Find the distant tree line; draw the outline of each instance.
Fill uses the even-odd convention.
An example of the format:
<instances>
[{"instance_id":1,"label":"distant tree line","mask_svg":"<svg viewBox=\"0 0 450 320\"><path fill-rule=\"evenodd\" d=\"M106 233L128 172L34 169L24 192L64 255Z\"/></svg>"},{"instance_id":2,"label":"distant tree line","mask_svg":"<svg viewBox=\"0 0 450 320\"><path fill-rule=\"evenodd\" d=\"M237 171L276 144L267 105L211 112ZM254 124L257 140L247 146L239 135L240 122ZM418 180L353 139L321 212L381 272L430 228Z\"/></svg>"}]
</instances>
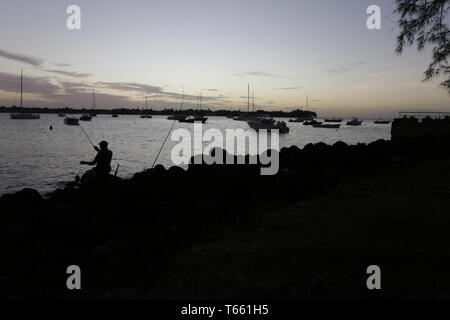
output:
<instances>
[{"instance_id":1,"label":"distant tree line","mask_svg":"<svg viewBox=\"0 0 450 320\"><path fill-rule=\"evenodd\" d=\"M95 109L96 110L83 108L79 109L71 108L67 107L63 108L57 108L21 107L13 106L12 107L0 106L0 112L5 113L30 113L53 114L63 113L66 114L81 114L85 113L106 114L131 115L140 115L144 114L155 115L170 115L174 114L195 115L200 114L208 116L237 116L243 114L249 114L247 112L243 112L239 110L225 110L193 109L168 109L156 110L150 109L144 110L137 108ZM273 117L287 117L318 116L314 111L306 111L301 109L297 109L290 112L280 111L273 111L259 110L249 113L253 114L267 114Z\"/></svg>"}]
</instances>

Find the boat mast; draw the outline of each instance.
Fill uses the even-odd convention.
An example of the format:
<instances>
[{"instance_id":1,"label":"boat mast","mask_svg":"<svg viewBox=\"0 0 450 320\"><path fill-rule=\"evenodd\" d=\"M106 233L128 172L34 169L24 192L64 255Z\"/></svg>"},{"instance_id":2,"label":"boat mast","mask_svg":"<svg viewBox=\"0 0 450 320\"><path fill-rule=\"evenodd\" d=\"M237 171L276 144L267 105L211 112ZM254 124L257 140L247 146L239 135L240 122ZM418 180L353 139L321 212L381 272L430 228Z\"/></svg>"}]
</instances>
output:
<instances>
[{"instance_id":1,"label":"boat mast","mask_svg":"<svg viewBox=\"0 0 450 320\"><path fill-rule=\"evenodd\" d=\"M254 90L253 93L252 102L253 112L255 112L254 98Z\"/></svg>"},{"instance_id":2,"label":"boat mast","mask_svg":"<svg viewBox=\"0 0 450 320\"><path fill-rule=\"evenodd\" d=\"M148 97L146 97L146 111L148 109L148 105L147 101Z\"/></svg>"},{"instance_id":3,"label":"boat mast","mask_svg":"<svg viewBox=\"0 0 450 320\"><path fill-rule=\"evenodd\" d=\"M248 86L248 109L247 107L248 110L248 114L249 112L249 83Z\"/></svg>"},{"instance_id":4,"label":"boat mast","mask_svg":"<svg viewBox=\"0 0 450 320\"><path fill-rule=\"evenodd\" d=\"M93 99L93 108L94 110L96 106L95 103L95 91L94 90L96 89L93 88L93 93L92 91Z\"/></svg>"},{"instance_id":5,"label":"boat mast","mask_svg":"<svg viewBox=\"0 0 450 320\"><path fill-rule=\"evenodd\" d=\"M21 84L20 89L21 87L20 100L20 106L22 109L23 103L23 67L21 70Z\"/></svg>"},{"instance_id":6,"label":"boat mast","mask_svg":"<svg viewBox=\"0 0 450 320\"><path fill-rule=\"evenodd\" d=\"M309 98L307 94L306 96L306 101L307 99L306 104L306 110L309 111Z\"/></svg>"}]
</instances>

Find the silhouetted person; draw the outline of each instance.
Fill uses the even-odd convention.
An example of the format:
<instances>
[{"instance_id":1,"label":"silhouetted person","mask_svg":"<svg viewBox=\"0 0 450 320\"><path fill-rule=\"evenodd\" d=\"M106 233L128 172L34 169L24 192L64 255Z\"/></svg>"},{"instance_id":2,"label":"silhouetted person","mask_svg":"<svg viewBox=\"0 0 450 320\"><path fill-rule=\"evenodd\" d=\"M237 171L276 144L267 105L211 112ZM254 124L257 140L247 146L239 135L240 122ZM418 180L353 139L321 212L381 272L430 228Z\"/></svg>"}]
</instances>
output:
<instances>
[{"instance_id":1,"label":"silhouetted person","mask_svg":"<svg viewBox=\"0 0 450 320\"><path fill-rule=\"evenodd\" d=\"M89 173L90 178L103 178L107 176L111 171L111 162L113 153L108 148L108 144L106 141L102 141L99 143L100 149L94 145L94 149L98 152L94 160L90 162L82 161L79 163L82 165L87 165L96 166L94 169L90 170L83 175L83 177Z\"/></svg>"}]
</instances>

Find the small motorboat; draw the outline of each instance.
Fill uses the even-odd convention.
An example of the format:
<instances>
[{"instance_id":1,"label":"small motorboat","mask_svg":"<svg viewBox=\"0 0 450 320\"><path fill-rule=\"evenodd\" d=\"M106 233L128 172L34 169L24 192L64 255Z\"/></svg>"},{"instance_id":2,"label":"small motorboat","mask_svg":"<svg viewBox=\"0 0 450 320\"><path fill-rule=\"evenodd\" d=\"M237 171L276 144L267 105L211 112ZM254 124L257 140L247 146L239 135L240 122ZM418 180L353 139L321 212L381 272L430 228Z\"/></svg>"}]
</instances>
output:
<instances>
[{"instance_id":1,"label":"small motorboat","mask_svg":"<svg viewBox=\"0 0 450 320\"><path fill-rule=\"evenodd\" d=\"M172 115L167 117L168 120L176 120L178 121L183 120L187 118L187 115L183 115L179 114L181 115Z\"/></svg>"},{"instance_id":2,"label":"small motorboat","mask_svg":"<svg viewBox=\"0 0 450 320\"><path fill-rule=\"evenodd\" d=\"M302 116L292 119L289 120L289 122L294 122L301 123L306 121L310 121L314 120L314 117L311 115L307 115L309 116Z\"/></svg>"},{"instance_id":3,"label":"small motorboat","mask_svg":"<svg viewBox=\"0 0 450 320\"><path fill-rule=\"evenodd\" d=\"M243 115L238 115L240 116L234 116L233 119L235 121L246 121L247 119L247 117Z\"/></svg>"},{"instance_id":4,"label":"small motorboat","mask_svg":"<svg viewBox=\"0 0 450 320\"><path fill-rule=\"evenodd\" d=\"M341 118L325 118L324 121L325 122L337 123L341 123L343 119Z\"/></svg>"},{"instance_id":5,"label":"small motorboat","mask_svg":"<svg viewBox=\"0 0 450 320\"><path fill-rule=\"evenodd\" d=\"M67 116L63 113L59 113L58 116L59 117L65 117Z\"/></svg>"},{"instance_id":6,"label":"small motorboat","mask_svg":"<svg viewBox=\"0 0 450 320\"><path fill-rule=\"evenodd\" d=\"M332 129L336 129L340 128L340 124L331 124L322 123L313 125L311 125L315 128L321 128Z\"/></svg>"},{"instance_id":7,"label":"small motorboat","mask_svg":"<svg viewBox=\"0 0 450 320\"><path fill-rule=\"evenodd\" d=\"M144 119L148 119L152 118L152 115L141 115L140 118Z\"/></svg>"},{"instance_id":8,"label":"small motorboat","mask_svg":"<svg viewBox=\"0 0 450 320\"><path fill-rule=\"evenodd\" d=\"M273 117L267 116L259 116L261 117L252 118L247 120L247 124L253 129L257 131L262 130L279 130L280 133L289 133L290 129L289 128L284 121L277 121L272 118Z\"/></svg>"},{"instance_id":9,"label":"small motorboat","mask_svg":"<svg viewBox=\"0 0 450 320\"><path fill-rule=\"evenodd\" d=\"M184 123L190 123L199 122L204 123L206 122L208 118L205 117L200 115L195 115L197 116L187 116L186 118L178 120L179 122Z\"/></svg>"},{"instance_id":10,"label":"small motorboat","mask_svg":"<svg viewBox=\"0 0 450 320\"><path fill-rule=\"evenodd\" d=\"M312 125L310 126L317 125L321 124L323 123L315 120L309 120L311 121L307 121L303 122L303 125Z\"/></svg>"},{"instance_id":11,"label":"small motorboat","mask_svg":"<svg viewBox=\"0 0 450 320\"><path fill-rule=\"evenodd\" d=\"M112 117L117 118L118 116L118 114L112 114Z\"/></svg>"},{"instance_id":12,"label":"small motorboat","mask_svg":"<svg viewBox=\"0 0 450 320\"><path fill-rule=\"evenodd\" d=\"M347 123L346 124L350 126L359 126L361 125L363 121L362 121L357 118L353 118L352 120L347 121Z\"/></svg>"},{"instance_id":13,"label":"small motorboat","mask_svg":"<svg viewBox=\"0 0 450 320\"><path fill-rule=\"evenodd\" d=\"M87 114L83 114L79 119L79 120L84 121L91 121L92 119L91 115Z\"/></svg>"},{"instance_id":14,"label":"small motorboat","mask_svg":"<svg viewBox=\"0 0 450 320\"><path fill-rule=\"evenodd\" d=\"M390 120L378 119L373 122L376 124L389 124L391 121Z\"/></svg>"},{"instance_id":15,"label":"small motorboat","mask_svg":"<svg viewBox=\"0 0 450 320\"><path fill-rule=\"evenodd\" d=\"M66 117L64 120L64 124L69 125L79 125L79 119L75 117Z\"/></svg>"}]
</instances>

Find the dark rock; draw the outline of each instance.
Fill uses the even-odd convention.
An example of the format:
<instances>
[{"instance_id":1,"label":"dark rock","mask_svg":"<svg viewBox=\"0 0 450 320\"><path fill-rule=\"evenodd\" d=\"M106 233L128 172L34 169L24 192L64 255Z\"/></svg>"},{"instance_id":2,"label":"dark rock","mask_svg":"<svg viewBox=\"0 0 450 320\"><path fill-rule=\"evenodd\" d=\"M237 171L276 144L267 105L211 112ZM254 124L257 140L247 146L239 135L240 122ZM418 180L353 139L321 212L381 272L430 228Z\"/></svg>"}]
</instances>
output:
<instances>
[{"instance_id":1,"label":"dark rock","mask_svg":"<svg viewBox=\"0 0 450 320\"><path fill-rule=\"evenodd\" d=\"M37 205L41 205L44 201L44 199L39 192L34 189L26 188L22 190L13 194L8 194L1 196L0 201L1 202L6 204L17 203L26 204L32 206Z\"/></svg>"}]
</instances>

